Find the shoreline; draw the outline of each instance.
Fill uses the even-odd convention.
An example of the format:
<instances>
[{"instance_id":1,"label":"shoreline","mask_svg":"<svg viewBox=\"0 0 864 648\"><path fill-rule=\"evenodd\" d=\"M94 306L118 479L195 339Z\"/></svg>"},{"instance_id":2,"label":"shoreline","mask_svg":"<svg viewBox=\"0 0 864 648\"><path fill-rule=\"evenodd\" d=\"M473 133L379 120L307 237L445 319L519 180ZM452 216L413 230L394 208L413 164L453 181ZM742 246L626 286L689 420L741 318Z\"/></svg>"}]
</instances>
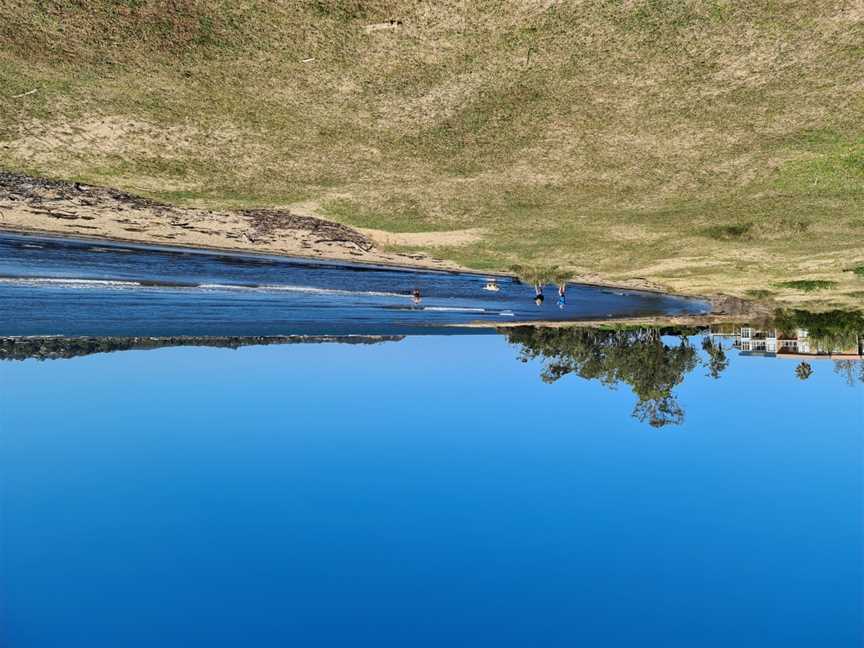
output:
<instances>
[{"instance_id":1,"label":"shoreline","mask_svg":"<svg viewBox=\"0 0 864 648\"><path fill-rule=\"evenodd\" d=\"M321 217L296 205L283 208L219 210L176 206L158 202L108 187L93 186L0 170L0 231L47 236L59 236L115 242L252 254L267 254L311 259L366 263L404 269L467 273L475 276L514 277L514 273L502 271L479 271L425 254L392 252L382 249L369 231L352 227ZM648 280L599 281L594 277L586 281L573 276L570 281L583 285L668 295L713 301L713 296L672 292Z\"/></svg>"},{"instance_id":2,"label":"shoreline","mask_svg":"<svg viewBox=\"0 0 864 648\"><path fill-rule=\"evenodd\" d=\"M184 247L204 250L358 262L417 269L476 273L457 264L421 254L392 253L380 249L369 236L353 228L291 208L218 210L181 207L157 202L111 188L37 177L0 170L0 231L171 247Z\"/></svg>"},{"instance_id":3,"label":"shoreline","mask_svg":"<svg viewBox=\"0 0 864 648\"><path fill-rule=\"evenodd\" d=\"M769 320L770 316L766 315L752 316L725 314L712 314L704 315L659 315L655 317L635 316L631 318L625 317L617 317L605 319L593 319L558 321L551 320L537 321L507 322L474 322L458 325L463 328L484 329L511 329L523 327L550 328L584 328L629 327L660 328L667 327L706 327L718 324L743 323L751 324Z\"/></svg>"},{"instance_id":4,"label":"shoreline","mask_svg":"<svg viewBox=\"0 0 864 648\"><path fill-rule=\"evenodd\" d=\"M473 276L518 278L512 272L496 271L482 272L424 254L408 254L381 250L374 239L363 231L293 208L221 210L180 207L157 202L108 187L90 186L75 182L42 178L0 170L0 231L16 234L174 249L179 248L211 253L272 256L397 268L402 270L468 274ZM577 285L638 292L706 301L711 307L710 315L756 319L770 315L774 310L769 304L718 294L689 294L666 290L647 280L615 281L580 280L576 276L568 282Z\"/></svg>"},{"instance_id":5,"label":"shoreline","mask_svg":"<svg viewBox=\"0 0 864 648\"><path fill-rule=\"evenodd\" d=\"M272 252L263 250L235 247L204 245L193 243L173 244L157 241L117 237L95 233L70 235L65 232L24 227L7 227L0 224L0 234L8 234L88 242L116 244L144 249L153 249L175 251L183 250L192 252L242 256L254 256L315 261L328 261L361 266L378 266L411 271L470 274L483 277L493 275L502 277L511 275L504 273L481 273L468 269L430 267L387 261L366 261L346 259L338 256L291 254Z\"/></svg>"},{"instance_id":6,"label":"shoreline","mask_svg":"<svg viewBox=\"0 0 864 648\"><path fill-rule=\"evenodd\" d=\"M215 246L192 243L174 244L157 241L118 237L96 233L76 234L55 230L47 230L24 226L10 227L0 223L0 234L6 233L16 235L31 236L98 243L102 242L134 246L144 249L187 250L195 252L270 257L286 259L292 258L317 261L329 261L360 266L379 266L409 271L437 272L447 274L464 274L479 277L497 277L521 280L514 274L501 271L482 272L456 265L446 268L406 262L398 262L387 259L378 261L351 259L323 254L307 254L281 253L265 250L226 246ZM569 280L569 284L583 286L623 290L705 301L713 304L717 299L727 297L682 294L653 288L634 287L626 284Z\"/></svg>"}]
</instances>

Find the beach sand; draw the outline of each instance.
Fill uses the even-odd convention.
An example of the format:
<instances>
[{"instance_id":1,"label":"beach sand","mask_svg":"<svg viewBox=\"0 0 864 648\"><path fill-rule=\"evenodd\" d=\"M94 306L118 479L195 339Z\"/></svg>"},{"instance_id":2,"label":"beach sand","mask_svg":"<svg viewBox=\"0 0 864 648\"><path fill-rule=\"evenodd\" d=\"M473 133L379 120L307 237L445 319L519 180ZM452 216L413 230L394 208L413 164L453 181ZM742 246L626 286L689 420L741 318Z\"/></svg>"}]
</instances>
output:
<instances>
[{"instance_id":1,"label":"beach sand","mask_svg":"<svg viewBox=\"0 0 864 648\"><path fill-rule=\"evenodd\" d=\"M458 265L423 254L390 252L381 249L372 236L335 222L286 209L214 210L182 208L155 202L112 189L37 178L18 174L0 173L0 228L15 231L47 233L130 242L264 253L446 270L463 270Z\"/></svg>"}]
</instances>

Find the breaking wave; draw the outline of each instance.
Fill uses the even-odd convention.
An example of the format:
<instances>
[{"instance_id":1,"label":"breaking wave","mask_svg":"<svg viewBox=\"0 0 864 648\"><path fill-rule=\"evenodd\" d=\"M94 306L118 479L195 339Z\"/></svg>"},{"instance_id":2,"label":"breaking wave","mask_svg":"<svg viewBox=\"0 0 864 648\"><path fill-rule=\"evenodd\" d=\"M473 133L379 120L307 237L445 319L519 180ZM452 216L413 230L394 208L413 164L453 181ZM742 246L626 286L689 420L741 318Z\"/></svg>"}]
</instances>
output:
<instances>
[{"instance_id":1,"label":"breaking wave","mask_svg":"<svg viewBox=\"0 0 864 648\"><path fill-rule=\"evenodd\" d=\"M215 284L200 284L199 288L211 290L233 290L270 291L293 292L315 294L326 294L352 296L372 296L405 298L411 296L406 293L401 293L378 291L354 291L341 289L337 289L290 285L273 284L253 285L223 284L213 283Z\"/></svg>"},{"instance_id":2,"label":"breaking wave","mask_svg":"<svg viewBox=\"0 0 864 648\"><path fill-rule=\"evenodd\" d=\"M422 308L424 311L443 312L488 312L486 308L463 307L448 307L430 306Z\"/></svg>"},{"instance_id":3,"label":"breaking wave","mask_svg":"<svg viewBox=\"0 0 864 648\"><path fill-rule=\"evenodd\" d=\"M79 288L116 288L179 289L213 291L272 292L285 292L328 295L410 298L409 293L402 293L379 291L362 291L304 286L273 284L253 284L187 283L153 280L144 280L49 277L0 277L0 284L37 287L37 286Z\"/></svg>"},{"instance_id":4,"label":"breaking wave","mask_svg":"<svg viewBox=\"0 0 864 648\"><path fill-rule=\"evenodd\" d=\"M142 287L141 283L136 281L105 279L52 278L40 277L0 277L0 284L30 286L38 286L43 285L69 287Z\"/></svg>"}]
</instances>

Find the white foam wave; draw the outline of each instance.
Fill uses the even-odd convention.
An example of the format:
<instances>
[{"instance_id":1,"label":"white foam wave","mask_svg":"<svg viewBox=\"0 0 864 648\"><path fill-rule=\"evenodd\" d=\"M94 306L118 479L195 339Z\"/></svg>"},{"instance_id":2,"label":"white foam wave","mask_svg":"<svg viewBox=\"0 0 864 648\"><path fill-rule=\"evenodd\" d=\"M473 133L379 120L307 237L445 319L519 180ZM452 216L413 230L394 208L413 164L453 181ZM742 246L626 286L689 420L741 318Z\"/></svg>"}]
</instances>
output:
<instances>
[{"instance_id":1,"label":"white foam wave","mask_svg":"<svg viewBox=\"0 0 864 648\"><path fill-rule=\"evenodd\" d=\"M199 288L214 290L269 291L297 292L302 293L332 295L357 296L372 296L406 298L410 296L404 293L400 293L377 291L355 291L340 289L334 289L292 285L270 284L251 286L231 284L222 284L215 283L211 284L201 284Z\"/></svg>"},{"instance_id":2,"label":"white foam wave","mask_svg":"<svg viewBox=\"0 0 864 648\"><path fill-rule=\"evenodd\" d=\"M134 250L117 247L101 247L97 246L95 247L89 247L87 251L100 252L107 252L111 253L120 252L131 252Z\"/></svg>"},{"instance_id":3,"label":"white foam wave","mask_svg":"<svg viewBox=\"0 0 864 648\"><path fill-rule=\"evenodd\" d=\"M410 295L403 293L376 291L357 291L290 285L271 284L267 285L246 285L213 283L197 285L162 285L148 281L119 280L115 279L58 278L52 277L0 277L0 285L37 286L50 286L74 288L134 288L186 290L235 291L268 292L276 291L328 295L409 298Z\"/></svg>"},{"instance_id":4,"label":"white foam wave","mask_svg":"<svg viewBox=\"0 0 864 648\"><path fill-rule=\"evenodd\" d=\"M251 285L208 283L197 285L160 285L145 281L110 279L59 278L49 277L0 277L0 285L11 285L36 287L41 286L60 287L74 289L94 288L137 289L151 290L155 289L252 292L287 292L320 295L366 297L388 297L409 300L411 294L380 291L359 291L292 285L271 284ZM428 312L477 313L494 313L495 311L478 307L442 306L426 306L421 309ZM512 316L514 312L505 310L497 313L502 316Z\"/></svg>"},{"instance_id":5,"label":"white foam wave","mask_svg":"<svg viewBox=\"0 0 864 648\"><path fill-rule=\"evenodd\" d=\"M0 279L0 284L33 286L31 285L52 285L68 287L140 287L140 283L135 281L90 279L62 278L30 277L6 277Z\"/></svg>"},{"instance_id":6,"label":"white foam wave","mask_svg":"<svg viewBox=\"0 0 864 648\"><path fill-rule=\"evenodd\" d=\"M487 312L486 308L458 307L450 307L430 306L422 308L424 311L445 312Z\"/></svg>"}]
</instances>

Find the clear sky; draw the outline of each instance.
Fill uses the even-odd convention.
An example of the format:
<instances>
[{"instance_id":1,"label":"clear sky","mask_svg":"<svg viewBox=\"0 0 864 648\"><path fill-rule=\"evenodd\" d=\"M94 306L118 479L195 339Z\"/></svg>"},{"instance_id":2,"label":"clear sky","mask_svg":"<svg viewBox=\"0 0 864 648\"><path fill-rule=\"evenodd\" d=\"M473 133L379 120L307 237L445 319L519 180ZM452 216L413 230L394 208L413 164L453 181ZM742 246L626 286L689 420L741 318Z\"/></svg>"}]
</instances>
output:
<instances>
[{"instance_id":1,"label":"clear sky","mask_svg":"<svg viewBox=\"0 0 864 648\"><path fill-rule=\"evenodd\" d=\"M696 369L677 391L687 415L683 426L654 429L629 417L635 398L625 385L613 391L570 375L551 385L540 382L538 363L522 364L502 337L421 337L372 347L331 345L126 352L61 361L0 363L0 646L467 646L860 647L864 633L864 390L847 386L821 361L807 383L796 379L791 361L736 357L718 382Z\"/></svg>"}]
</instances>

